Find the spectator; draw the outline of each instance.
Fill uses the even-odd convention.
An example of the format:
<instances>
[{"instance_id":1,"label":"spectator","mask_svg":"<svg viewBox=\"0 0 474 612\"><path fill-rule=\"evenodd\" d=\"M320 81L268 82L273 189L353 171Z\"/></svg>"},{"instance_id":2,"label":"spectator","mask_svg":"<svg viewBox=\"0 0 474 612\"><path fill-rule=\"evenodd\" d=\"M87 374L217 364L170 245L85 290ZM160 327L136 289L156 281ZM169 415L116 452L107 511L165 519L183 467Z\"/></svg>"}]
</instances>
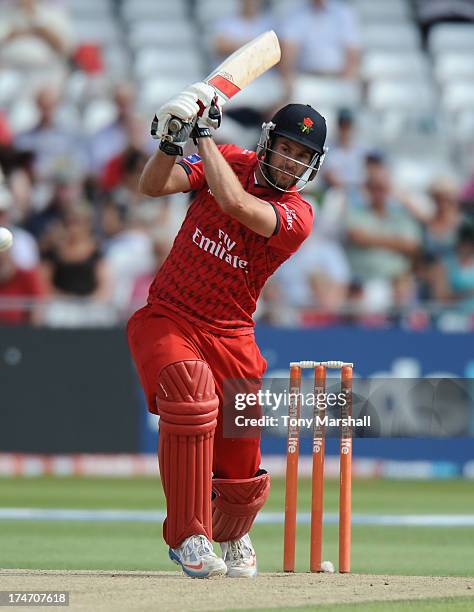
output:
<instances>
[{"instance_id":1,"label":"spectator","mask_svg":"<svg viewBox=\"0 0 474 612\"><path fill-rule=\"evenodd\" d=\"M352 112L347 109L341 109L338 114L337 133L335 142L329 146L330 153L322 169L324 178L330 187L349 187L360 186L364 179L365 148L354 140L354 118Z\"/></svg>"},{"instance_id":2,"label":"spectator","mask_svg":"<svg viewBox=\"0 0 474 612\"><path fill-rule=\"evenodd\" d=\"M457 196L458 191L456 186L450 179L439 179L432 184L430 189L430 193L434 206L434 211L433 215L426 223L424 229L423 246L425 251L442 258L452 254L456 245L458 231L462 220L459 203Z\"/></svg>"},{"instance_id":3,"label":"spectator","mask_svg":"<svg viewBox=\"0 0 474 612\"><path fill-rule=\"evenodd\" d=\"M225 58L247 42L264 32L273 28L273 20L270 14L263 10L263 0L240 0L240 9L239 14L227 16L217 21L215 32L212 42L212 48L217 57L216 59L218 63L222 62Z\"/></svg>"},{"instance_id":4,"label":"spectator","mask_svg":"<svg viewBox=\"0 0 474 612\"><path fill-rule=\"evenodd\" d=\"M118 308L122 309L129 305L135 282L138 277L153 272L153 245L149 230L155 223L158 208L155 203L152 203L154 219L148 217L145 205L133 208L129 201L111 200L105 204L102 214L102 226L106 237L105 248L105 257L112 276L114 289L112 297L113 302Z\"/></svg>"},{"instance_id":5,"label":"spectator","mask_svg":"<svg viewBox=\"0 0 474 612\"><path fill-rule=\"evenodd\" d=\"M132 141L135 146L139 141L141 147L146 150L145 137L147 133L147 127L135 117L135 94L134 87L129 83L119 83L115 88L113 95L117 113L113 121L97 132L92 136L89 142L91 166L93 174L100 175L108 162L123 152Z\"/></svg>"},{"instance_id":6,"label":"spectator","mask_svg":"<svg viewBox=\"0 0 474 612\"><path fill-rule=\"evenodd\" d=\"M4 65L30 70L30 75L37 78L38 82L46 76L50 79L55 76L62 77L66 71L66 63L71 55L74 45L72 24L66 11L56 3L48 0L16 0L7 4L3 3L0 9L0 62Z\"/></svg>"},{"instance_id":7,"label":"spectator","mask_svg":"<svg viewBox=\"0 0 474 612\"><path fill-rule=\"evenodd\" d=\"M126 178L126 170L130 164L130 160L143 158L144 161L148 156L148 153L146 144L144 122L136 117L130 117L126 123L126 133L125 146L115 155L107 161L102 170L99 177L99 184L103 191L111 191L119 186Z\"/></svg>"},{"instance_id":8,"label":"spectator","mask_svg":"<svg viewBox=\"0 0 474 612\"><path fill-rule=\"evenodd\" d=\"M295 74L301 73L354 79L358 72L360 40L358 26L353 8L337 0L306 0L305 6L292 8L280 30L280 37L282 44L282 59L280 65L286 84L288 95L290 95Z\"/></svg>"},{"instance_id":9,"label":"spectator","mask_svg":"<svg viewBox=\"0 0 474 612\"><path fill-rule=\"evenodd\" d=\"M216 57L214 61L218 64L234 51L260 34L274 28L273 18L270 13L263 9L264 2L260 0L240 0L239 5L240 9L238 14L229 15L217 21L214 35L211 41L211 47ZM262 122L272 107L281 96L281 82L273 80L271 74L268 72L260 76L257 86L266 92L266 97L262 96L262 103L258 109L250 105L239 106L235 109L231 107L226 112L226 116L238 122L236 127L242 125L251 128L260 128ZM233 139L232 132L227 131L218 136ZM240 129L239 143L244 138ZM223 128L229 131L229 126L224 122ZM268 108L262 109L266 104Z\"/></svg>"},{"instance_id":10,"label":"spectator","mask_svg":"<svg viewBox=\"0 0 474 612\"><path fill-rule=\"evenodd\" d=\"M171 243L169 239L158 236L153 239L153 255L154 263L149 271L137 276L133 282L128 309L130 313L146 303L150 286L157 271L161 266L166 258L171 248Z\"/></svg>"},{"instance_id":11,"label":"spectator","mask_svg":"<svg viewBox=\"0 0 474 612\"><path fill-rule=\"evenodd\" d=\"M443 282L438 288L437 297L442 301L449 304L454 304L460 311L471 314L474 314L474 226L471 221L463 224L459 230L455 253L450 257L448 257L443 265L443 269L444 273Z\"/></svg>"},{"instance_id":12,"label":"spectator","mask_svg":"<svg viewBox=\"0 0 474 612\"><path fill-rule=\"evenodd\" d=\"M72 168L65 167L54 172L52 179L52 191L50 199L44 209L38 212L34 212L25 220L24 227L34 235L39 244L41 252L45 252L51 248L55 233L59 225L64 222L67 214L72 208L83 201L83 185L79 174Z\"/></svg>"},{"instance_id":13,"label":"spectator","mask_svg":"<svg viewBox=\"0 0 474 612\"><path fill-rule=\"evenodd\" d=\"M0 108L0 147L4 147L10 145L12 141L12 134L8 122L7 118L4 112Z\"/></svg>"},{"instance_id":14,"label":"spectator","mask_svg":"<svg viewBox=\"0 0 474 612\"><path fill-rule=\"evenodd\" d=\"M349 209L347 221L347 251L353 275L365 283L372 280L386 280L389 284L392 279L410 270L412 257L418 252L421 238L419 229L416 223L401 205L390 198L390 182L387 170L381 167L372 171L370 178L366 182L366 207Z\"/></svg>"},{"instance_id":15,"label":"spectator","mask_svg":"<svg viewBox=\"0 0 474 612\"><path fill-rule=\"evenodd\" d=\"M460 198L462 209L466 214L471 217L471 220L474 220L474 161L472 164L471 174L467 181L463 186L460 194Z\"/></svg>"},{"instance_id":16,"label":"spectator","mask_svg":"<svg viewBox=\"0 0 474 612\"><path fill-rule=\"evenodd\" d=\"M106 179L115 178L108 184L116 186L111 192L115 200L132 205L142 202L147 199L141 193L138 188L139 178L147 160L146 154L132 146L125 150L118 160L115 168L116 178L111 172ZM104 180L103 187L107 184Z\"/></svg>"},{"instance_id":17,"label":"spectator","mask_svg":"<svg viewBox=\"0 0 474 612\"><path fill-rule=\"evenodd\" d=\"M4 185L0 185L0 226L9 228L13 235L14 239L11 249L11 256L16 266L27 270L35 268L39 265L39 256L36 242L31 234L20 227L14 225L12 220L13 206L13 199L9 190Z\"/></svg>"},{"instance_id":18,"label":"spectator","mask_svg":"<svg viewBox=\"0 0 474 612\"><path fill-rule=\"evenodd\" d=\"M45 290L38 269L23 270L15 262L11 251L4 251L0 253L0 324L16 324L39 323L41 320L38 308L31 304L31 300L36 300L45 296Z\"/></svg>"},{"instance_id":19,"label":"spectator","mask_svg":"<svg viewBox=\"0 0 474 612\"><path fill-rule=\"evenodd\" d=\"M32 129L17 136L15 140L15 146L20 150L33 152L35 157L35 172L39 180L50 178L56 168L68 165L78 171L85 173L88 165L83 139L81 133L67 125L61 125L57 113L60 97L60 91L57 87L45 86L38 93L36 99L39 115L37 125Z\"/></svg>"},{"instance_id":20,"label":"spectator","mask_svg":"<svg viewBox=\"0 0 474 612\"><path fill-rule=\"evenodd\" d=\"M49 288L51 295L64 298L77 298L86 297L92 300L103 302L108 300L111 292L108 268L102 256L101 251L92 232L92 213L87 207L77 205L66 212L63 222L56 233L54 246L45 255L43 262L43 272Z\"/></svg>"},{"instance_id":21,"label":"spectator","mask_svg":"<svg viewBox=\"0 0 474 612\"><path fill-rule=\"evenodd\" d=\"M350 276L350 269L344 252L338 244L315 235L308 238L291 260L281 267L275 277L283 288L286 301L290 306L297 307L316 308L325 312L338 313L346 300Z\"/></svg>"}]
</instances>

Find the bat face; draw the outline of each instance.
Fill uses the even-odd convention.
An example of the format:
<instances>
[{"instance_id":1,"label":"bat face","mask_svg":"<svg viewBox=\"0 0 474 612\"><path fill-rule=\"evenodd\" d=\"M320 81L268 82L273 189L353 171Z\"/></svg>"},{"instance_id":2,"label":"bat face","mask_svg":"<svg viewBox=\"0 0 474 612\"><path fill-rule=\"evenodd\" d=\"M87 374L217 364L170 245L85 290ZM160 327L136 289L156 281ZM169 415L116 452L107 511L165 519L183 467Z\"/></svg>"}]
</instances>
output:
<instances>
[{"instance_id":1,"label":"bat face","mask_svg":"<svg viewBox=\"0 0 474 612\"><path fill-rule=\"evenodd\" d=\"M214 87L219 96L221 104L225 103L259 76L278 63L281 57L281 52L279 42L275 32L271 30L260 35L237 50L225 60L206 78L206 82Z\"/></svg>"},{"instance_id":2,"label":"bat face","mask_svg":"<svg viewBox=\"0 0 474 612\"><path fill-rule=\"evenodd\" d=\"M281 53L279 42L274 30L270 30L260 35L238 49L225 60L204 80L215 89L218 96L218 101L221 106L227 102L249 84L280 61ZM173 117L169 122L168 131L171 137L179 132L182 127L182 121Z\"/></svg>"},{"instance_id":3,"label":"bat face","mask_svg":"<svg viewBox=\"0 0 474 612\"><path fill-rule=\"evenodd\" d=\"M227 101L231 99L235 95L240 92L240 88L232 82L232 75L224 72L215 75L207 81L210 85L214 87L219 96L221 96Z\"/></svg>"}]
</instances>

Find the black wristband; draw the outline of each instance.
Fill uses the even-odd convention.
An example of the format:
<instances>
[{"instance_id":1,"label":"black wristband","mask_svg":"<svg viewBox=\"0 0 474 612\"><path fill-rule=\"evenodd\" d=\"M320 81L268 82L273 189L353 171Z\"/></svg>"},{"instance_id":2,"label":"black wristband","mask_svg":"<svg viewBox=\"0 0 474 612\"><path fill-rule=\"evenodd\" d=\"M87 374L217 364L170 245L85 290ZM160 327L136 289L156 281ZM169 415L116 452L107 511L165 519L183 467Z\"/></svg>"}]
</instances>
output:
<instances>
[{"instance_id":1,"label":"black wristband","mask_svg":"<svg viewBox=\"0 0 474 612\"><path fill-rule=\"evenodd\" d=\"M171 142L167 140L161 140L160 142L159 149L168 155L173 156L183 156L183 148L179 145L175 143Z\"/></svg>"},{"instance_id":2,"label":"black wristband","mask_svg":"<svg viewBox=\"0 0 474 612\"><path fill-rule=\"evenodd\" d=\"M208 138L212 137L211 129L208 127L204 126L200 126L196 123L190 135L196 145L198 144L198 139L203 138Z\"/></svg>"}]
</instances>

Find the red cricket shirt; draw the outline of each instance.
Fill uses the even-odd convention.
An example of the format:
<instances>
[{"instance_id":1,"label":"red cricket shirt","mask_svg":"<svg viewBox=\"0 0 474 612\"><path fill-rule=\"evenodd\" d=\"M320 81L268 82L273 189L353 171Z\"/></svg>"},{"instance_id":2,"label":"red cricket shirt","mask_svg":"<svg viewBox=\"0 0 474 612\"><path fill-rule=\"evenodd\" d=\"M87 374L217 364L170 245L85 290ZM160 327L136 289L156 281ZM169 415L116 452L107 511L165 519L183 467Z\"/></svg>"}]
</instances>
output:
<instances>
[{"instance_id":1,"label":"red cricket shirt","mask_svg":"<svg viewBox=\"0 0 474 612\"><path fill-rule=\"evenodd\" d=\"M253 315L259 295L267 279L287 259L295 252L310 233L313 225L313 211L311 205L302 199L294 189L285 193L270 187L256 184L255 173L257 162L256 153L233 145L221 145L219 149L236 174L244 189L249 193L268 202L274 207L277 217L277 224L274 235L268 238L259 235L222 211L209 189L205 179L203 164L199 155L194 154L178 162L188 174L191 188L196 193L167 258L157 273L150 288L148 304L159 303L202 328L220 335L235 336L253 333Z\"/></svg>"}]
</instances>

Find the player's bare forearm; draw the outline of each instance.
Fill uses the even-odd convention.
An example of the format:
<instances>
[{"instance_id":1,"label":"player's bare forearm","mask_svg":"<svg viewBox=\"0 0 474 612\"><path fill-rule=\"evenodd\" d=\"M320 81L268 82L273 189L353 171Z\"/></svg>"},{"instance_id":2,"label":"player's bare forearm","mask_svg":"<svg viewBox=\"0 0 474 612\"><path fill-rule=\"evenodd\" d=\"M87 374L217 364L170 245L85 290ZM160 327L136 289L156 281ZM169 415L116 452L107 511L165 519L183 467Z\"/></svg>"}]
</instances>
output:
<instances>
[{"instance_id":1,"label":"player's bare forearm","mask_svg":"<svg viewBox=\"0 0 474 612\"><path fill-rule=\"evenodd\" d=\"M180 166L176 166L176 157L167 155L158 149L148 160L143 170L139 180L139 189L141 193L152 197L156 197L189 189L189 185L184 172Z\"/></svg>"},{"instance_id":2,"label":"player's bare forearm","mask_svg":"<svg viewBox=\"0 0 474 612\"><path fill-rule=\"evenodd\" d=\"M269 237L273 234L277 223L275 211L269 203L251 195L245 191L234 172L221 153L211 138L201 138L199 142L199 150L203 163L206 180L213 196L223 211L240 222L247 227L262 236Z\"/></svg>"},{"instance_id":3,"label":"player's bare forearm","mask_svg":"<svg viewBox=\"0 0 474 612\"><path fill-rule=\"evenodd\" d=\"M203 163L207 183L214 197L224 212L233 213L231 212L241 206L246 193L234 172L222 155L214 142L211 138L202 138L199 142L199 150Z\"/></svg>"}]
</instances>

